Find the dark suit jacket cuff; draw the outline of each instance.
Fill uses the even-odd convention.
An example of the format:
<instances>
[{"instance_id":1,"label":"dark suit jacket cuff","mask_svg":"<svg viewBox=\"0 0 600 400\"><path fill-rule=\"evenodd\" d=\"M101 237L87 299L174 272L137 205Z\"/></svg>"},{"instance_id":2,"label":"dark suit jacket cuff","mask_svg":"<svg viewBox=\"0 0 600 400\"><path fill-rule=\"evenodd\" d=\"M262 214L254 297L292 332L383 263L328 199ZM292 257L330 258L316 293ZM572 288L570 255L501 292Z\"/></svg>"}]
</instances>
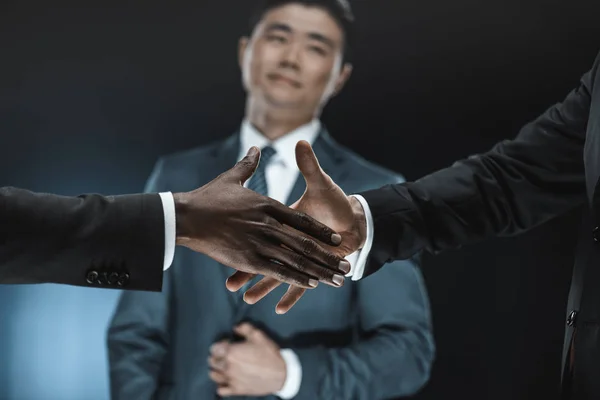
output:
<instances>
[{"instance_id":1,"label":"dark suit jacket cuff","mask_svg":"<svg viewBox=\"0 0 600 400\"><path fill-rule=\"evenodd\" d=\"M410 230L405 228L417 220L416 210L411 200L406 184L389 184L381 188L358 193L367 201L373 218L374 228L374 239L365 268L364 277L372 274L377 271L385 264L396 260L409 258L414 252L418 251L415 240Z\"/></svg>"},{"instance_id":2,"label":"dark suit jacket cuff","mask_svg":"<svg viewBox=\"0 0 600 400\"><path fill-rule=\"evenodd\" d=\"M137 194L133 195L114 196L112 204L113 210L110 220L112 224L120 220L119 228L110 230L119 232L109 241L115 243L115 248L120 248L122 252L123 268L129 275L128 283L122 289L153 291L158 291L162 290L165 243L164 212L162 202L158 194Z\"/></svg>"}]
</instances>

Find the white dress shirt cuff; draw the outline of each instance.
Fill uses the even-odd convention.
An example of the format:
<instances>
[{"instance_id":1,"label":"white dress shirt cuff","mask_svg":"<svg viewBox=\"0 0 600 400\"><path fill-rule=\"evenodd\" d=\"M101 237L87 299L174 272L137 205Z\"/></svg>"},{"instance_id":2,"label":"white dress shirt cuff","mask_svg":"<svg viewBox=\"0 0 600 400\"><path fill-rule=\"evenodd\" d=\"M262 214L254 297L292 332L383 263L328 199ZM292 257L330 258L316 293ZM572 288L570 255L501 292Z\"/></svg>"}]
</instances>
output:
<instances>
[{"instance_id":1,"label":"white dress shirt cuff","mask_svg":"<svg viewBox=\"0 0 600 400\"><path fill-rule=\"evenodd\" d=\"M363 277L366 264L373 243L374 235L374 223L370 208L366 200L361 195L351 195L359 201L363 208L366 220L366 239L363 247L359 252L355 265L351 266L351 272L346 276L351 276L353 281L358 281Z\"/></svg>"},{"instance_id":2,"label":"white dress shirt cuff","mask_svg":"<svg viewBox=\"0 0 600 400\"><path fill-rule=\"evenodd\" d=\"M289 400L296 396L300 389L302 377L302 370L300 360L294 351L290 349L281 349L280 353L286 365L286 378L283 386L275 395L285 400Z\"/></svg>"},{"instance_id":3,"label":"white dress shirt cuff","mask_svg":"<svg viewBox=\"0 0 600 400\"><path fill-rule=\"evenodd\" d=\"M162 202L164 213L165 242L164 265L163 269L166 271L171 265L174 258L176 235L176 219L174 198L171 192L164 192L159 194Z\"/></svg>"}]
</instances>

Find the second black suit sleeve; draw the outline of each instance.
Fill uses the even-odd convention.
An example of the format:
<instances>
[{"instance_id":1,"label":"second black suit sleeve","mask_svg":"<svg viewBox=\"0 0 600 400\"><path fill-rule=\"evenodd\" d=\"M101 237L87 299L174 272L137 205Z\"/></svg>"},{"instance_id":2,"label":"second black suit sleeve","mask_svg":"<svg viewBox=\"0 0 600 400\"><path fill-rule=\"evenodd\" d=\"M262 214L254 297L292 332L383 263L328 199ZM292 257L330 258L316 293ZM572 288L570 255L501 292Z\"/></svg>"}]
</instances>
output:
<instances>
[{"instance_id":1,"label":"second black suit sleeve","mask_svg":"<svg viewBox=\"0 0 600 400\"><path fill-rule=\"evenodd\" d=\"M53 283L85 286L155 291L161 291L164 259L164 217L162 202L158 194L148 194L113 196L103 196L92 194L71 197L37 193L21 189L0 187L0 284L15 284Z\"/></svg>"},{"instance_id":2,"label":"second black suit sleeve","mask_svg":"<svg viewBox=\"0 0 600 400\"><path fill-rule=\"evenodd\" d=\"M506 236L521 233L584 203L586 199L585 173L583 160L593 83L598 65L598 57L592 69L583 75L577 88L570 92L563 102L553 106L535 120L523 127L516 139L499 143L491 151L457 162L450 167L427 176L413 183L391 185L359 194L368 202L374 221L374 239L364 275L372 274L384 264L396 259L405 259L423 249L433 253L455 248L493 236Z\"/></svg>"}]
</instances>

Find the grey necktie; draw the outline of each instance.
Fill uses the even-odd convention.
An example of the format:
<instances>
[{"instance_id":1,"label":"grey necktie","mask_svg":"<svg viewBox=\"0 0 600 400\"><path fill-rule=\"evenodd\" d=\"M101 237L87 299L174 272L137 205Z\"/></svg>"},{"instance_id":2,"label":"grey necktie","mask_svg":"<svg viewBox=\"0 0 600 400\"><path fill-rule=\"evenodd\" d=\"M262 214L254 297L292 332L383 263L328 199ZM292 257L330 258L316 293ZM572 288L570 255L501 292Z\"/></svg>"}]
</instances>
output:
<instances>
[{"instance_id":1,"label":"grey necktie","mask_svg":"<svg viewBox=\"0 0 600 400\"><path fill-rule=\"evenodd\" d=\"M254 174L251 178L248 184L248 188L256 192L265 196L268 196L268 186L265 174L265 170L268 164L271 160L273 156L276 152L273 148L269 146L265 146L261 151L261 155L260 162Z\"/></svg>"},{"instance_id":2,"label":"grey necktie","mask_svg":"<svg viewBox=\"0 0 600 400\"><path fill-rule=\"evenodd\" d=\"M259 164L254 174L248 183L248 188L264 196L268 196L268 186L265 173L266 168L272 158L276 153L276 150L269 146L265 146L261 151L261 156ZM244 293L260 277L258 276L245 284L238 292L240 299L242 299Z\"/></svg>"}]
</instances>

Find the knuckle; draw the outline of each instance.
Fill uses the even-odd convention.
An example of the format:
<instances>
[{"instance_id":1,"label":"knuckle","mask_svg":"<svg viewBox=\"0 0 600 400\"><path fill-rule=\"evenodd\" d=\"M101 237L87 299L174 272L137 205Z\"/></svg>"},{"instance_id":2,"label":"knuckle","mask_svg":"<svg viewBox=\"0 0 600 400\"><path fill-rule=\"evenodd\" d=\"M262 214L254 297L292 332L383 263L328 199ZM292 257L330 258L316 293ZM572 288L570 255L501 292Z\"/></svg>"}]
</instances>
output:
<instances>
[{"instance_id":1,"label":"knuckle","mask_svg":"<svg viewBox=\"0 0 600 400\"><path fill-rule=\"evenodd\" d=\"M328 238L331 236L332 232L333 231L326 226L322 226L321 229L321 236L324 238Z\"/></svg>"},{"instance_id":2,"label":"knuckle","mask_svg":"<svg viewBox=\"0 0 600 400\"><path fill-rule=\"evenodd\" d=\"M302 212L299 212L299 216L298 216L302 224L306 225L310 225L311 223L311 218L306 214Z\"/></svg>"},{"instance_id":3,"label":"knuckle","mask_svg":"<svg viewBox=\"0 0 600 400\"><path fill-rule=\"evenodd\" d=\"M261 200L257 201L255 205L254 204L255 209L264 214L269 212L270 207L269 202L264 200Z\"/></svg>"},{"instance_id":4,"label":"knuckle","mask_svg":"<svg viewBox=\"0 0 600 400\"><path fill-rule=\"evenodd\" d=\"M336 272L328 268L323 267L319 267L320 278L323 279L325 279L332 280L335 273Z\"/></svg>"},{"instance_id":5,"label":"knuckle","mask_svg":"<svg viewBox=\"0 0 600 400\"><path fill-rule=\"evenodd\" d=\"M260 206L263 211L271 213L276 209L276 205L275 204L270 198L266 198L265 200L260 203Z\"/></svg>"},{"instance_id":6,"label":"knuckle","mask_svg":"<svg viewBox=\"0 0 600 400\"><path fill-rule=\"evenodd\" d=\"M238 162L238 166L239 165L243 167L249 167L253 166L253 162L249 156L246 156Z\"/></svg>"},{"instance_id":7,"label":"knuckle","mask_svg":"<svg viewBox=\"0 0 600 400\"><path fill-rule=\"evenodd\" d=\"M277 225L277 221L272 217L270 215L266 214L263 218L262 221L266 226L266 228L271 230Z\"/></svg>"},{"instance_id":8,"label":"knuckle","mask_svg":"<svg viewBox=\"0 0 600 400\"><path fill-rule=\"evenodd\" d=\"M336 267L337 268L341 260L341 259L334 254L328 251L325 251L325 262L330 266Z\"/></svg>"},{"instance_id":9,"label":"knuckle","mask_svg":"<svg viewBox=\"0 0 600 400\"><path fill-rule=\"evenodd\" d=\"M260 222L256 223L256 228L259 234L263 236L268 236L271 232L272 234L272 228L268 223L266 219L267 218L263 218ZM257 240L256 243L257 245L261 245L262 242Z\"/></svg>"},{"instance_id":10,"label":"knuckle","mask_svg":"<svg viewBox=\"0 0 600 400\"><path fill-rule=\"evenodd\" d=\"M296 269L301 272L305 272L306 270L306 260L304 256L300 254L296 254L292 257L293 267Z\"/></svg>"},{"instance_id":11,"label":"knuckle","mask_svg":"<svg viewBox=\"0 0 600 400\"><path fill-rule=\"evenodd\" d=\"M281 281L286 280L287 276L285 266L279 263L277 263L275 268L274 272L278 280Z\"/></svg>"},{"instance_id":12,"label":"knuckle","mask_svg":"<svg viewBox=\"0 0 600 400\"><path fill-rule=\"evenodd\" d=\"M250 332L249 336L253 339L260 339L261 337L261 332L257 330L254 330Z\"/></svg>"},{"instance_id":13,"label":"knuckle","mask_svg":"<svg viewBox=\"0 0 600 400\"><path fill-rule=\"evenodd\" d=\"M303 255L307 256L311 255L316 250L317 246L315 242L305 237L302 237L301 243L302 243L301 247Z\"/></svg>"}]
</instances>

